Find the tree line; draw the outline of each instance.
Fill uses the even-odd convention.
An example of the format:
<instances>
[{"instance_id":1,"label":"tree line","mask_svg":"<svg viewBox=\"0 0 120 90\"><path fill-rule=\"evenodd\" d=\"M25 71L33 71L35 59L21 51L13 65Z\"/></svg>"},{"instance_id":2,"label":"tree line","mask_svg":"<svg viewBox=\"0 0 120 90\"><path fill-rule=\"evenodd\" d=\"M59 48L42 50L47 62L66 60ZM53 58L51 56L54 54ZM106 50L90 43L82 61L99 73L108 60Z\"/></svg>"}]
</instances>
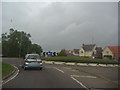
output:
<instances>
[{"instance_id":1,"label":"tree line","mask_svg":"<svg viewBox=\"0 0 120 90\"><path fill-rule=\"evenodd\" d=\"M23 57L28 53L36 53L40 55L41 55L42 51L43 51L41 46L37 44L32 43L31 39L30 41L31 36L30 34L23 31L14 30L12 27L9 31L9 33L2 33L2 55L8 57Z\"/></svg>"}]
</instances>

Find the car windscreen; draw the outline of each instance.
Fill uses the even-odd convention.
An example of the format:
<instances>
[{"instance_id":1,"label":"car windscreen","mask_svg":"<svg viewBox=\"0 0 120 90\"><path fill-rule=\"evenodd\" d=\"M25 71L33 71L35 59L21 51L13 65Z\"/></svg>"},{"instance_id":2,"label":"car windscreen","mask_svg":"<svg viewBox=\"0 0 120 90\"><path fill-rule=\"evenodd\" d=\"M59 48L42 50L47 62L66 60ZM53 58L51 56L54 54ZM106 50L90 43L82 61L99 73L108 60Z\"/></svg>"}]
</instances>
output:
<instances>
[{"instance_id":1,"label":"car windscreen","mask_svg":"<svg viewBox=\"0 0 120 90\"><path fill-rule=\"evenodd\" d=\"M26 58L29 59L40 59L40 56L38 55L30 55Z\"/></svg>"}]
</instances>

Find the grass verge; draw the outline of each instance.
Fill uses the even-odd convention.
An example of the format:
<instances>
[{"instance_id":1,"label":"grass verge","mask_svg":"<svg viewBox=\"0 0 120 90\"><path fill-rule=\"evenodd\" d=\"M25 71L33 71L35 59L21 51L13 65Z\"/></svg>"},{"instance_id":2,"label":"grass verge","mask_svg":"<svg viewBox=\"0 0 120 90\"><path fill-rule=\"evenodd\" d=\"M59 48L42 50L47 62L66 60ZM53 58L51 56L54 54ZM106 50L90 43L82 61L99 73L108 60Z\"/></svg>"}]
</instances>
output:
<instances>
[{"instance_id":1,"label":"grass verge","mask_svg":"<svg viewBox=\"0 0 120 90\"><path fill-rule=\"evenodd\" d=\"M9 64L5 63L2 63L2 77L3 77L11 73L14 69L14 67Z\"/></svg>"},{"instance_id":2,"label":"grass verge","mask_svg":"<svg viewBox=\"0 0 120 90\"><path fill-rule=\"evenodd\" d=\"M74 57L43 57L42 59L46 61L57 61L66 62L70 62L83 63L91 63L104 64L118 64L118 61L116 60L108 60L98 59L94 58L96 59L88 58Z\"/></svg>"}]
</instances>

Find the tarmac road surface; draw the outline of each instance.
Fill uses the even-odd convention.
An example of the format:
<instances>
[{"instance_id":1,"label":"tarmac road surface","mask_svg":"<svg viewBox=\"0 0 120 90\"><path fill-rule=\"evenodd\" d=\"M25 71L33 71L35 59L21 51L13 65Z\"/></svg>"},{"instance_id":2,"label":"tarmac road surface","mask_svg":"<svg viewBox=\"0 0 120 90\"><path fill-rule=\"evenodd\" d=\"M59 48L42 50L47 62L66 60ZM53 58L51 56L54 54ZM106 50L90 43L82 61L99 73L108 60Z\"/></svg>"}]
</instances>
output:
<instances>
[{"instance_id":1,"label":"tarmac road surface","mask_svg":"<svg viewBox=\"0 0 120 90\"><path fill-rule=\"evenodd\" d=\"M6 59L4 60L3 58L3 62L9 63L14 65L17 66L20 71L17 77L16 77L12 80L2 86L2 88L86 88L84 89L93 88L118 88L118 68L116 67L100 67L82 66L78 66L62 65L48 64L44 64L43 70L42 71L38 69L23 70L22 66L21 68L22 62L24 60L20 59L13 59L15 60Z\"/></svg>"}]
</instances>

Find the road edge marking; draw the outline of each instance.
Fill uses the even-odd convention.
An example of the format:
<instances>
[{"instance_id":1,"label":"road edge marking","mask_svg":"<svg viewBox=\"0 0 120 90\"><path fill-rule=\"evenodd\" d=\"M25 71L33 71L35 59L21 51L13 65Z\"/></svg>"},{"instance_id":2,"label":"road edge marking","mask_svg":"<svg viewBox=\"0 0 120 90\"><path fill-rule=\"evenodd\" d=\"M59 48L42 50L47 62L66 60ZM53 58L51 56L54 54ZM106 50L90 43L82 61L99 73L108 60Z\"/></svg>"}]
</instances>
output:
<instances>
[{"instance_id":1,"label":"road edge marking","mask_svg":"<svg viewBox=\"0 0 120 90\"><path fill-rule=\"evenodd\" d=\"M13 65L17 70L17 73L12 77L6 81L1 83L3 84L1 86L12 80L19 74L19 70L18 67L17 67Z\"/></svg>"}]
</instances>

